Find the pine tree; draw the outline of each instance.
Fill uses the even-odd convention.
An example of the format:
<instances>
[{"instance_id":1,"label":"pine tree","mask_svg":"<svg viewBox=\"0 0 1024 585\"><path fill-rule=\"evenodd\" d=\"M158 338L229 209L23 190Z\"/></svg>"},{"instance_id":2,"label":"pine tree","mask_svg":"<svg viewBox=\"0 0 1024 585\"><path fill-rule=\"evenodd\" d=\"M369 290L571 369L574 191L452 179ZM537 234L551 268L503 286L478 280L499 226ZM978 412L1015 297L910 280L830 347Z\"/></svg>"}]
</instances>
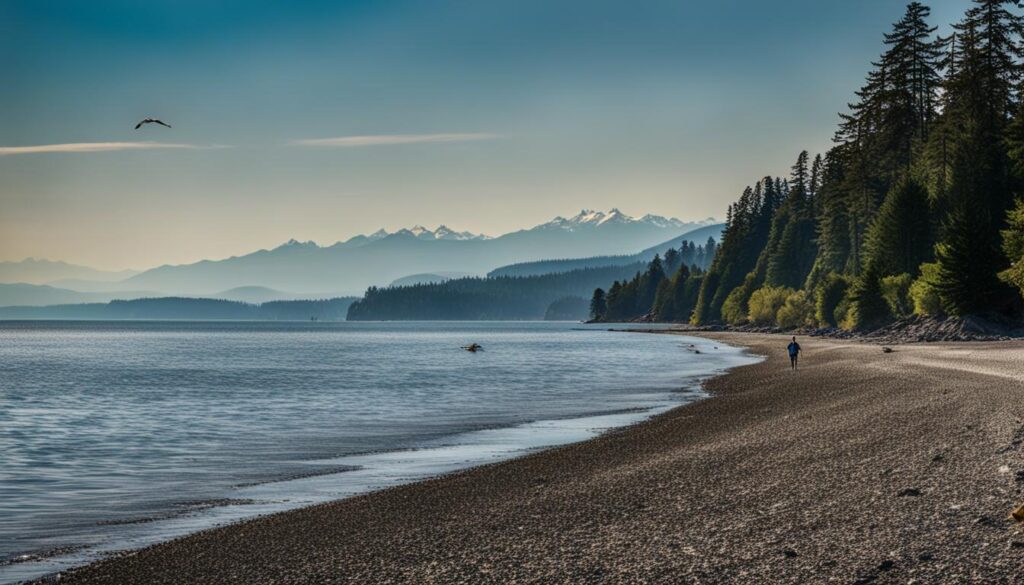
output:
<instances>
[{"instance_id":1,"label":"pine tree","mask_svg":"<svg viewBox=\"0 0 1024 585\"><path fill-rule=\"evenodd\" d=\"M959 41L959 52L954 71L947 83L947 106L946 119L952 139L949 189L941 208L949 210L935 253L939 267L937 287L944 310L956 316L991 310L1004 290L996 275L1008 265L999 251L998 230L1003 227L1012 196L1006 138L1009 120L1015 108L1013 91L1021 76L1019 60L1024 54L1018 44L1022 19L1005 8L1018 3L1002 0L976 0L962 22L955 25Z\"/></svg>"},{"instance_id":2,"label":"pine tree","mask_svg":"<svg viewBox=\"0 0 1024 585\"><path fill-rule=\"evenodd\" d=\"M777 239L768 255L765 281L769 286L796 288L801 287L810 272L817 254L814 206L809 186L808 155L807 151L802 151L792 169L789 192L786 202L778 211L781 220L776 227Z\"/></svg>"},{"instance_id":3,"label":"pine tree","mask_svg":"<svg viewBox=\"0 0 1024 585\"><path fill-rule=\"evenodd\" d=\"M921 264L931 260L932 252L931 223L929 217L928 193L920 183L907 177L896 184L887 196L874 219L867 235L865 262L874 265L875 270L881 277L906 273L915 276Z\"/></svg>"},{"instance_id":4,"label":"pine tree","mask_svg":"<svg viewBox=\"0 0 1024 585\"><path fill-rule=\"evenodd\" d=\"M851 299L853 304L854 322L855 327L859 329L870 329L882 324L891 319L892 315L882 293L881 276L876 265L872 263L867 265L861 275L856 281L851 292Z\"/></svg>"},{"instance_id":5,"label":"pine tree","mask_svg":"<svg viewBox=\"0 0 1024 585\"><path fill-rule=\"evenodd\" d=\"M604 289L599 288L595 288L590 304L590 315L592 319L599 320L605 316L607 308Z\"/></svg>"},{"instance_id":6,"label":"pine tree","mask_svg":"<svg viewBox=\"0 0 1024 585\"><path fill-rule=\"evenodd\" d=\"M617 280L613 282L606 295L606 300L605 321L614 321L623 318L625 312L623 307L624 303L622 292L622 284Z\"/></svg>"},{"instance_id":7,"label":"pine tree","mask_svg":"<svg viewBox=\"0 0 1024 585\"><path fill-rule=\"evenodd\" d=\"M842 187L844 183L844 154L848 149L842 144L831 149L826 155L822 164L821 183L815 197L817 211L816 240L818 247L818 253L811 273L805 286L810 290L830 274L845 272L850 254L849 231L849 221L845 197L846 193Z\"/></svg>"},{"instance_id":8,"label":"pine tree","mask_svg":"<svg viewBox=\"0 0 1024 585\"><path fill-rule=\"evenodd\" d=\"M971 209L966 205L959 205L949 216L944 229L945 239L935 247L935 254L938 265L938 278L935 285L943 308L950 315L961 316L995 310L1000 294L1005 293L989 258L1000 258L1001 254L994 237L984 231L991 228L992 222L976 209Z\"/></svg>"},{"instance_id":9,"label":"pine tree","mask_svg":"<svg viewBox=\"0 0 1024 585\"><path fill-rule=\"evenodd\" d=\"M664 258L664 262L663 262L666 273L673 274L678 268L680 264L680 252L673 248L669 248L666 252ZM687 244L684 240L683 245Z\"/></svg>"},{"instance_id":10,"label":"pine tree","mask_svg":"<svg viewBox=\"0 0 1024 585\"><path fill-rule=\"evenodd\" d=\"M649 313L654 305L655 300L658 289L665 277L665 273L663 267L660 257L657 253L649 264L646 272L640 279L638 283L638 288L635 313L638 316Z\"/></svg>"}]
</instances>

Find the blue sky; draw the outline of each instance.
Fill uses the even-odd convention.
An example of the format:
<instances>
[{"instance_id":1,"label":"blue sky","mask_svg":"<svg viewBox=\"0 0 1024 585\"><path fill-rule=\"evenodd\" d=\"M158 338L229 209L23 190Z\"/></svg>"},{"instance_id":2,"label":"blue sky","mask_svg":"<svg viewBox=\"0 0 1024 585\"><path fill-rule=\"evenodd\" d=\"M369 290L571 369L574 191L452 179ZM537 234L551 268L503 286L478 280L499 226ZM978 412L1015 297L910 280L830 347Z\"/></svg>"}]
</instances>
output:
<instances>
[{"instance_id":1,"label":"blue sky","mask_svg":"<svg viewBox=\"0 0 1024 585\"><path fill-rule=\"evenodd\" d=\"M300 2L161 0L76 2L0 0L0 239L0 261L35 255L107 268L144 267L240 254L295 238L328 244L363 232L421 224L498 234L587 208L619 207L635 215L654 213L689 219L720 216L743 187L763 174L785 172L800 149L827 149L837 117L881 49L881 36L903 11L903 3L888 0L655 2L566 1ZM943 25L959 17L967 0L932 2L934 23ZM175 127L131 127L144 116L160 117Z\"/></svg>"}]
</instances>

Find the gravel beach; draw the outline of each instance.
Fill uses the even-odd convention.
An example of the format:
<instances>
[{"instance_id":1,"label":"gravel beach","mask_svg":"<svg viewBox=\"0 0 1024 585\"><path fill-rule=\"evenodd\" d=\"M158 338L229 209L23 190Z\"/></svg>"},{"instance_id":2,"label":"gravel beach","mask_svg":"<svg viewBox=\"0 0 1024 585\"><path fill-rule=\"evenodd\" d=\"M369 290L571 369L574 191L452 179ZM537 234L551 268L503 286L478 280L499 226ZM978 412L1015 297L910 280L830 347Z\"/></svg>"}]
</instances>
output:
<instances>
[{"instance_id":1,"label":"gravel beach","mask_svg":"<svg viewBox=\"0 0 1024 585\"><path fill-rule=\"evenodd\" d=\"M872 344L804 338L800 371L792 372L784 354L787 336L709 332L703 336L746 347L768 358L708 382L712 398L673 410L650 421L585 442L428 481L208 531L91 565L62 576L61 583L818 583L1024 583L1024 527L1007 518L1024 497L1024 342L897 345L891 354Z\"/></svg>"}]
</instances>

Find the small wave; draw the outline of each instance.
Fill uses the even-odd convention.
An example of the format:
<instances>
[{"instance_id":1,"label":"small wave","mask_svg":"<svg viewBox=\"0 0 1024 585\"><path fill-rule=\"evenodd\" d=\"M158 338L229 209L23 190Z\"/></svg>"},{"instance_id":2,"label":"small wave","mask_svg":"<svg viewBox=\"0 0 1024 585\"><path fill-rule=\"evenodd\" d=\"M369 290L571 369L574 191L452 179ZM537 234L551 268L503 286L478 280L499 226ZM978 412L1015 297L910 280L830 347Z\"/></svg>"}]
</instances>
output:
<instances>
[{"instance_id":1,"label":"small wave","mask_svg":"<svg viewBox=\"0 0 1024 585\"><path fill-rule=\"evenodd\" d=\"M99 526L111 526L141 524L168 519L208 509L227 506L252 505L259 503L257 500L241 498L219 498L215 499L187 501L174 503L174 509L163 513L134 518L101 520L95 523Z\"/></svg>"},{"instance_id":2,"label":"small wave","mask_svg":"<svg viewBox=\"0 0 1024 585\"><path fill-rule=\"evenodd\" d=\"M70 545L46 550L16 555L10 558L0 559L0 567L13 565L21 563L35 562L54 557L70 554L85 549L87 545Z\"/></svg>"},{"instance_id":3,"label":"small wave","mask_svg":"<svg viewBox=\"0 0 1024 585\"><path fill-rule=\"evenodd\" d=\"M291 481L301 479L337 474L360 470L363 466L349 465L341 465L328 468L318 469L300 473L295 473L279 477L266 480L236 484L231 487L238 488L244 488L262 485Z\"/></svg>"}]
</instances>

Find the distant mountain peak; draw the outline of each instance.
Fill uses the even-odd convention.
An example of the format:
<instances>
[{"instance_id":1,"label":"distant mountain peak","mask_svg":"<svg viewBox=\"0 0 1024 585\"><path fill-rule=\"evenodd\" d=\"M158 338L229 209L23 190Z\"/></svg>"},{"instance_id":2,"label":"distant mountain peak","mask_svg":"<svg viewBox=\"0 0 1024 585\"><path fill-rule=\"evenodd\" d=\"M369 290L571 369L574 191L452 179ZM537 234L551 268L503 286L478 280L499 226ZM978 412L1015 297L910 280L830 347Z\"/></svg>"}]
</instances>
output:
<instances>
[{"instance_id":1,"label":"distant mountain peak","mask_svg":"<svg viewBox=\"0 0 1024 585\"><path fill-rule=\"evenodd\" d=\"M646 224L660 228L681 228L688 225L678 219L648 214L640 218L631 217L617 208L613 208L606 212L583 208L576 216L568 218L558 216L551 220L532 229L549 229L554 228L572 231L583 228L603 226L609 224Z\"/></svg>"},{"instance_id":2,"label":"distant mountain peak","mask_svg":"<svg viewBox=\"0 0 1024 585\"><path fill-rule=\"evenodd\" d=\"M276 249L287 248L320 248L315 242L311 240L304 242L292 238L285 243L277 247Z\"/></svg>"},{"instance_id":3,"label":"distant mountain peak","mask_svg":"<svg viewBox=\"0 0 1024 585\"><path fill-rule=\"evenodd\" d=\"M443 224L432 230L420 224L417 224L410 228L403 228L393 232L389 232L382 228L368 236L355 236L347 242L360 243L381 239L392 236L405 236L427 241L440 240L466 241L471 240L486 240L491 238L483 234L478 234L467 231L458 232Z\"/></svg>"}]
</instances>

